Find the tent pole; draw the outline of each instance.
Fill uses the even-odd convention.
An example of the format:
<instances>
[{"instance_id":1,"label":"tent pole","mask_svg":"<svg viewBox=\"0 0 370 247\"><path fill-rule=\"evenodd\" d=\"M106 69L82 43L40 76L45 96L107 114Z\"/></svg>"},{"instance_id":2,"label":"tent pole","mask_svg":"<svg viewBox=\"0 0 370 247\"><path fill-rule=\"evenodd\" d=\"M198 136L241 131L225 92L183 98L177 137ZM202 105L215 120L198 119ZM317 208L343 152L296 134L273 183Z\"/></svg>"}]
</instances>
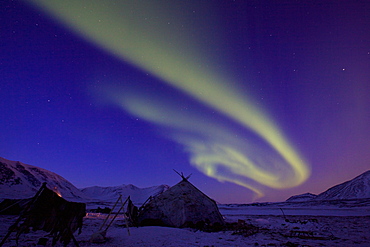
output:
<instances>
[{"instance_id":1,"label":"tent pole","mask_svg":"<svg viewBox=\"0 0 370 247\"><path fill-rule=\"evenodd\" d=\"M103 228L103 227L106 223L108 219L118 203L121 199L122 195L120 195L113 207L111 211L110 211L108 215L101 226L99 230L100 232Z\"/></svg>"},{"instance_id":2,"label":"tent pole","mask_svg":"<svg viewBox=\"0 0 370 247\"><path fill-rule=\"evenodd\" d=\"M117 216L123 208L127 201L129 200L130 196L124 201L124 202L119 209L108 225L105 230L106 232L111 225ZM121 201L122 203L122 200Z\"/></svg>"}]
</instances>

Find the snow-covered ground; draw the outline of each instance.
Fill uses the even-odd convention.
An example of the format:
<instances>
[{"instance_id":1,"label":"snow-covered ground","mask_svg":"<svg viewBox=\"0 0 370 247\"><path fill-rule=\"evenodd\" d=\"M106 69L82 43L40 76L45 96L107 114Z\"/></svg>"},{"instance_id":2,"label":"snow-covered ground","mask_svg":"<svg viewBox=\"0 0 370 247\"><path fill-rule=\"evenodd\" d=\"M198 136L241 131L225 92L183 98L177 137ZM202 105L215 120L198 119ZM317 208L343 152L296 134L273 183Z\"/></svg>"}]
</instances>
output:
<instances>
[{"instance_id":1,"label":"snow-covered ground","mask_svg":"<svg viewBox=\"0 0 370 247\"><path fill-rule=\"evenodd\" d=\"M246 215L289 215L324 216L362 216L366 215L370 216L370 200L367 205L361 207L352 205L344 207L340 206L334 206L315 204L311 205L307 203L295 203L299 205L295 205L292 203L274 203L270 205L258 206L254 206L250 204L244 205L240 205L236 204L232 205L219 205L220 213L226 217L231 217L235 219L237 217L242 218Z\"/></svg>"},{"instance_id":2,"label":"snow-covered ground","mask_svg":"<svg viewBox=\"0 0 370 247\"><path fill-rule=\"evenodd\" d=\"M227 222L236 222L241 219L248 225L256 226L250 231L241 231L237 235L234 230L208 233L187 228L183 229L153 226L149 227L129 228L129 234L123 216L118 216L106 234L107 239L106 243L93 243L89 241L92 234L97 233L106 216L105 214L89 213L84 219L84 224L81 235L74 235L81 246L185 246L267 246L370 246L370 207L350 208L338 208L320 207L309 209L302 209L289 207L283 208L284 216L279 206L220 205L220 210ZM46 235L42 230L21 235L19 246L36 246L38 239ZM4 237L9 226L16 221L17 216L0 216L0 239ZM15 233L12 233L4 246L15 246ZM52 246L50 239L47 246ZM68 246L75 246L71 242Z\"/></svg>"}]
</instances>

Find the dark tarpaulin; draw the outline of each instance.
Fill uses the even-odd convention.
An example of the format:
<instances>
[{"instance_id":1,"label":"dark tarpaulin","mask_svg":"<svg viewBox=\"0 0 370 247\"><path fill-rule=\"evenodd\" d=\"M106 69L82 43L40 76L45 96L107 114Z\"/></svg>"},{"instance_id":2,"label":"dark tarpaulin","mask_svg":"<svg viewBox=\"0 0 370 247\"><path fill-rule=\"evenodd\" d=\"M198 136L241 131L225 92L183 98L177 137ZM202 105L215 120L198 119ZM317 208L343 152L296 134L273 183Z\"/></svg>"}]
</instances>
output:
<instances>
[{"instance_id":1,"label":"dark tarpaulin","mask_svg":"<svg viewBox=\"0 0 370 247\"><path fill-rule=\"evenodd\" d=\"M129 197L128 199L128 204L126 213L125 213L128 218L130 222L133 226L137 226L138 224L137 219L138 213L138 209L133 203Z\"/></svg>"},{"instance_id":2,"label":"dark tarpaulin","mask_svg":"<svg viewBox=\"0 0 370 247\"><path fill-rule=\"evenodd\" d=\"M17 235L17 241L19 236L19 235L31 228L34 230L42 230L49 233L53 238L53 246L59 241L65 245L69 245L68 244L72 238L76 245L78 245L74 238L73 234L78 228L80 234L83 223L83 218L86 214L86 204L84 203L70 202L60 197L54 192L46 187L46 184L43 185L38 193L20 217L24 220L18 228ZM14 224L16 228L19 221Z\"/></svg>"}]
</instances>

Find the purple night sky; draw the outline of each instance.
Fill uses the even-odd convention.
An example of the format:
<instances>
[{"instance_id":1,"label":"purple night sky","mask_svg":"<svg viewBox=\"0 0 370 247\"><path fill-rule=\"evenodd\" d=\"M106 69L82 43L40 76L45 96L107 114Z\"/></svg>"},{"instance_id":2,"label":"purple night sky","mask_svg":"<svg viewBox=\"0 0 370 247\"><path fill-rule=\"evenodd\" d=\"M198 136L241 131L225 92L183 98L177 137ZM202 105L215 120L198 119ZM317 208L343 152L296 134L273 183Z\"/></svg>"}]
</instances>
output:
<instances>
[{"instance_id":1,"label":"purple night sky","mask_svg":"<svg viewBox=\"0 0 370 247\"><path fill-rule=\"evenodd\" d=\"M219 203L248 203L254 201L282 201L293 195L309 192L320 193L332 186L350 179L370 169L370 3L366 1L257 1L125 1L71 1L41 0L17 1L3 0L0 5L1 27L0 80L0 157L44 168L62 176L79 188L91 186L113 186L128 184L144 187L162 184L175 185L180 179L172 169L192 176L189 181Z\"/></svg>"}]
</instances>

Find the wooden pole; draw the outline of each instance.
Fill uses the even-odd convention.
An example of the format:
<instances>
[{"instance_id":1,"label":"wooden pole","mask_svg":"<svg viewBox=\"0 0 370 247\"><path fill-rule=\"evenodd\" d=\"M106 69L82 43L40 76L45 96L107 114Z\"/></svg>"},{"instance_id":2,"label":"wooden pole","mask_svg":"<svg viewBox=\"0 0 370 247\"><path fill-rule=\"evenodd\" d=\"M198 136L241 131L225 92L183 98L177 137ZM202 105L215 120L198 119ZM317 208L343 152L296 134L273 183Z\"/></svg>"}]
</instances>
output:
<instances>
[{"instance_id":1,"label":"wooden pole","mask_svg":"<svg viewBox=\"0 0 370 247\"><path fill-rule=\"evenodd\" d=\"M101 226L99 230L100 232L103 228L103 227L107 221L113 211L118 203L121 199L122 195L120 195L113 207L111 211L110 211L108 215Z\"/></svg>"},{"instance_id":2,"label":"wooden pole","mask_svg":"<svg viewBox=\"0 0 370 247\"><path fill-rule=\"evenodd\" d=\"M118 211L117 211L115 215L106 228L105 230L106 232L111 225L117 216L123 208L127 201L129 200L130 196L129 196L121 206Z\"/></svg>"}]
</instances>

